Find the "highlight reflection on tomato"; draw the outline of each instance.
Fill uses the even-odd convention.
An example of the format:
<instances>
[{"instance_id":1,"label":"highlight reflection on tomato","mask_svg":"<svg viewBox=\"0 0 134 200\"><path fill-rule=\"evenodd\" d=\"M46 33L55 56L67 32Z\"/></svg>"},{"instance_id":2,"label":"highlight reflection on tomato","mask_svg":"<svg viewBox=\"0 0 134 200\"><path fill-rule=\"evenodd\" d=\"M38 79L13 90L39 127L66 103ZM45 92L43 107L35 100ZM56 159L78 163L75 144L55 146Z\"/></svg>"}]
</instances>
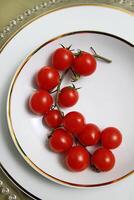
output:
<instances>
[{"instance_id":1,"label":"highlight reflection on tomato","mask_svg":"<svg viewBox=\"0 0 134 200\"><path fill-rule=\"evenodd\" d=\"M35 92L30 96L29 101L29 107L33 113L37 114L42 115L48 112L50 109L53 103L53 99L51 95L45 90L39 90Z\"/></svg>"},{"instance_id":2,"label":"highlight reflection on tomato","mask_svg":"<svg viewBox=\"0 0 134 200\"><path fill-rule=\"evenodd\" d=\"M41 68L36 75L36 81L37 85L40 89L44 89L48 91L52 90L53 89L58 85L60 81L60 77L59 73L54 67L46 66L42 68Z\"/></svg>"},{"instance_id":3,"label":"highlight reflection on tomato","mask_svg":"<svg viewBox=\"0 0 134 200\"><path fill-rule=\"evenodd\" d=\"M43 119L43 121L48 127L52 128L56 128L58 127L62 124L62 120L63 118L59 110L51 110L46 114L45 115Z\"/></svg>"},{"instance_id":4,"label":"highlight reflection on tomato","mask_svg":"<svg viewBox=\"0 0 134 200\"><path fill-rule=\"evenodd\" d=\"M114 167L115 163L115 157L113 153L109 150L102 147L98 149L97 149L92 156L92 163L96 169L98 169L100 171L105 171L103 172L109 171Z\"/></svg>"},{"instance_id":5,"label":"highlight reflection on tomato","mask_svg":"<svg viewBox=\"0 0 134 200\"><path fill-rule=\"evenodd\" d=\"M71 67L73 63L74 58L73 54L69 49L65 48L58 48L53 54L52 61L53 65L56 69L64 71L65 70Z\"/></svg>"},{"instance_id":6,"label":"highlight reflection on tomato","mask_svg":"<svg viewBox=\"0 0 134 200\"><path fill-rule=\"evenodd\" d=\"M105 129L102 131L101 140L101 142L104 147L108 149L114 149L116 148L121 144L122 140L122 135L121 133L117 128L113 127L109 127Z\"/></svg>"},{"instance_id":7,"label":"highlight reflection on tomato","mask_svg":"<svg viewBox=\"0 0 134 200\"><path fill-rule=\"evenodd\" d=\"M80 133L83 129L85 125L85 120L84 116L80 113L76 111L71 111L73 112L69 112L68 115L67 113L63 119L63 124L64 128L71 132L72 134L76 135Z\"/></svg>"},{"instance_id":8,"label":"highlight reflection on tomato","mask_svg":"<svg viewBox=\"0 0 134 200\"><path fill-rule=\"evenodd\" d=\"M74 61L73 68L75 72L82 76L88 76L92 74L96 69L96 61L94 57L89 53L81 51L79 55L75 57Z\"/></svg>"},{"instance_id":9,"label":"highlight reflection on tomato","mask_svg":"<svg viewBox=\"0 0 134 200\"><path fill-rule=\"evenodd\" d=\"M52 151L59 153L61 153L65 152L71 148L73 144L73 139L70 133L65 130L62 128L57 128L59 129L55 129L52 133L52 134L49 139L49 147L50 147Z\"/></svg>"},{"instance_id":10,"label":"highlight reflection on tomato","mask_svg":"<svg viewBox=\"0 0 134 200\"><path fill-rule=\"evenodd\" d=\"M76 104L78 100L79 96L79 95L76 89L72 87L67 86L67 87L62 88L62 89L59 94L58 101L59 105L62 107L70 107Z\"/></svg>"},{"instance_id":11,"label":"highlight reflection on tomato","mask_svg":"<svg viewBox=\"0 0 134 200\"><path fill-rule=\"evenodd\" d=\"M84 128L80 134L79 133L78 138L81 143L86 146L90 146L95 145L99 142L101 134L101 133L98 127L94 124L93 124L89 123L91 124L86 124Z\"/></svg>"},{"instance_id":12,"label":"highlight reflection on tomato","mask_svg":"<svg viewBox=\"0 0 134 200\"><path fill-rule=\"evenodd\" d=\"M89 167L90 163L90 155L89 153L84 147L80 146L76 146L72 147L69 151L66 156L65 161L68 168L69 169L73 171L82 171L88 167Z\"/></svg>"}]
</instances>

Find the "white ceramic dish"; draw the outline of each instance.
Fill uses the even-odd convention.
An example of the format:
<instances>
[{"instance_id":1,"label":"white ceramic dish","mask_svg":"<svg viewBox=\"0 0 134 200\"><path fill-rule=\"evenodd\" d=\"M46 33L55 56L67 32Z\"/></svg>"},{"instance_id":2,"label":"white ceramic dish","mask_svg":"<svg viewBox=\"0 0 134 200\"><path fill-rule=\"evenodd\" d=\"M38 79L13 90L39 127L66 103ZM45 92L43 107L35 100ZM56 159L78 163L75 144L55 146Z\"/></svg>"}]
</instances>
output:
<instances>
[{"instance_id":1,"label":"white ceramic dish","mask_svg":"<svg viewBox=\"0 0 134 200\"><path fill-rule=\"evenodd\" d=\"M0 99L2 107L1 108L1 118L0 118L2 126L0 128L1 139L0 142L0 149L1 153L0 158L2 164L4 168L15 180L17 184L20 187L27 190L38 198L43 199L51 200L52 199L75 199L73 198L81 199L81 195L84 200L86 200L90 198L94 200L100 196L105 200L108 194L110 200L114 198L117 199L133 199L133 189L134 179L132 175L128 179L115 185L99 189L85 190L78 189L76 193L76 189L63 187L48 181L43 177L39 175L27 165L19 155L14 147L9 135L5 119L6 97L8 88L12 77L17 67L30 51L34 49L46 41L54 37L62 34L66 32L70 32L78 30L92 30L105 32L113 34L123 38L134 44L133 32L131 28L134 23L133 16L123 12L117 10L95 6L83 6L81 7L77 7L69 8L51 13L37 20L29 25L14 37L6 47L5 47L0 56L1 60L1 64L0 62L2 72L0 89L1 93ZM64 24L65 19L68 19L68 23L66 23L66 27L62 26L62 29L57 29L52 25L54 20L58 21L60 28L60 24ZM91 19L91 18L95 20L89 20L88 22L84 19ZM32 33L32 40L28 39ZM126 190L126 183L129 188L129 190ZM123 191L120 194L119 190ZM19 48L22 51L18 51ZM75 18L72 16L76 16Z\"/></svg>"},{"instance_id":2,"label":"white ceramic dish","mask_svg":"<svg viewBox=\"0 0 134 200\"><path fill-rule=\"evenodd\" d=\"M61 184L77 187L86 187L104 185L120 179L128 174L132 173L134 164L133 137L134 124L133 123L134 113L133 104L134 100L133 89L134 81L133 77L134 71L133 65L134 61L134 49L132 45L116 37L100 33L84 31L80 32L75 32L63 35L48 42L47 42L36 50L28 57L17 71L13 79L9 92L7 107L7 113L9 128L13 139L19 151L25 160L37 171L46 177ZM33 79L37 71L42 67L51 63L50 58L55 49L59 47L59 43L68 46L72 43L72 48L76 49L79 48L86 51L89 51L89 45L93 46L98 52L112 59L112 63L108 65L102 62L97 62L97 71L91 76L86 78L82 78L75 84L78 88L80 86L83 88L79 91L80 97L79 101L76 105L69 109L64 109L65 113L69 111L75 110L83 113L87 121L93 123L98 124L101 129L110 126L114 126L120 129L123 135L123 143L120 148L114 151L117 160L114 169L107 173L101 173L99 174L88 169L80 173L69 172L61 161L65 158L51 152L47 146L49 130L42 124L42 117L37 116L28 111L27 105L28 97L32 94L36 87L33 84ZM64 85L71 84L66 81L65 80Z\"/></svg>"}]
</instances>

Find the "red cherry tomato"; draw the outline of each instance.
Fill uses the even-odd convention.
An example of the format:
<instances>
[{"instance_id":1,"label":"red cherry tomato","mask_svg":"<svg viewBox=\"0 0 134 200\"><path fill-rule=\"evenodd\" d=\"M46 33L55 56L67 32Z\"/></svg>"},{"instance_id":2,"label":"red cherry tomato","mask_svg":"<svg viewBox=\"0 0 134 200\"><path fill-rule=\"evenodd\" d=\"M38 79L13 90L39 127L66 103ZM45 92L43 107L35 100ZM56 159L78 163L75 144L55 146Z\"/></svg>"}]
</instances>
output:
<instances>
[{"instance_id":1,"label":"red cherry tomato","mask_svg":"<svg viewBox=\"0 0 134 200\"><path fill-rule=\"evenodd\" d=\"M54 68L49 66L44 66L46 67L41 68L36 75L36 82L38 86L40 89L44 89L49 91L53 89L59 84L60 80L60 76L58 71Z\"/></svg>"},{"instance_id":2,"label":"red cherry tomato","mask_svg":"<svg viewBox=\"0 0 134 200\"><path fill-rule=\"evenodd\" d=\"M90 164L90 155L89 153L84 147L80 146L75 146L71 148L67 154L65 160L67 166L69 170L75 171L79 172L77 171L82 171L87 168Z\"/></svg>"},{"instance_id":3,"label":"red cherry tomato","mask_svg":"<svg viewBox=\"0 0 134 200\"><path fill-rule=\"evenodd\" d=\"M68 115L67 113L63 119L63 125L65 128L66 129L72 133L77 135L78 134L82 131L85 125L85 121L84 116L80 113L75 111L71 111L73 112L69 112Z\"/></svg>"},{"instance_id":4,"label":"red cherry tomato","mask_svg":"<svg viewBox=\"0 0 134 200\"><path fill-rule=\"evenodd\" d=\"M52 150L55 152L60 153L65 152L71 148L73 144L73 139L70 133L61 128L57 128L59 129L54 130L51 137L50 136L49 142L49 146L51 149Z\"/></svg>"},{"instance_id":5,"label":"red cherry tomato","mask_svg":"<svg viewBox=\"0 0 134 200\"><path fill-rule=\"evenodd\" d=\"M60 48L56 49L56 50L53 55L52 62L54 67L59 70L65 70L72 66L72 65L74 58L73 53L69 50L65 48Z\"/></svg>"},{"instance_id":6,"label":"red cherry tomato","mask_svg":"<svg viewBox=\"0 0 134 200\"><path fill-rule=\"evenodd\" d=\"M116 128L112 127L109 127L105 129L102 131L101 140L101 142L104 147L108 149L114 149L116 148L121 144L122 140L122 135L120 131Z\"/></svg>"},{"instance_id":7,"label":"red cherry tomato","mask_svg":"<svg viewBox=\"0 0 134 200\"><path fill-rule=\"evenodd\" d=\"M72 87L68 87L70 86L66 87L62 88L62 89L59 94L58 101L59 105L62 107L70 107L76 104L78 100L79 96L79 95L76 89Z\"/></svg>"},{"instance_id":8,"label":"red cherry tomato","mask_svg":"<svg viewBox=\"0 0 134 200\"><path fill-rule=\"evenodd\" d=\"M80 134L78 136L79 140L83 145L88 146L95 145L99 142L101 134L101 133L98 127L94 124L89 123L91 124L86 124L84 128Z\"/></svg>"},{"instance_id":9,"label":"red cherry tomato","mask_svg":"<svg viewBox=\"0 0 134 200\"><path fill-rule=\"evenodd\" d=\"M34 92L29 99L29 106L32 112L36 114L42 115L49 111L53 103L53 99L52 97L47 91L43 90L39 90L39 91Z\"/></svg>"},{"instance_id":10,"label":"red cherry tomato","mask_svg":"<svg viewBox=\"0 0 134 200\"><path fill-rule=\"evenodd\" d=\"M112 169L114 167L115 163L115 159L114 154L109 150L104 148L100 148L98 149L94 152L94 153L92 157L92 163L94 167L100 171L108 171Z\"/></svg>"},{"instance_id":11,"label":"red cherry tomato","mask_svg":"<svg viewBox=\"0 0 134 200\"><path fill-rule=\"evenodd\" d=\"M51 128L55 128L59 127L62 123L62 116L60 112L61 111L55 110L51 110L44 116L43 120L46 125Z\"/></svg>"},{"instance_id":12,"label":"red cherry tomato","mask_svg":"<svg viewBox=\"0 0 134 200\"><path fill-rule=\"evenodd\" d=\"M74 71L80 75L85 76L91 75L96 69L96 61L94 57L90 54L86 52L81 52L80 55L75 57L73 67Z\"/></svg>"}]
</instances>

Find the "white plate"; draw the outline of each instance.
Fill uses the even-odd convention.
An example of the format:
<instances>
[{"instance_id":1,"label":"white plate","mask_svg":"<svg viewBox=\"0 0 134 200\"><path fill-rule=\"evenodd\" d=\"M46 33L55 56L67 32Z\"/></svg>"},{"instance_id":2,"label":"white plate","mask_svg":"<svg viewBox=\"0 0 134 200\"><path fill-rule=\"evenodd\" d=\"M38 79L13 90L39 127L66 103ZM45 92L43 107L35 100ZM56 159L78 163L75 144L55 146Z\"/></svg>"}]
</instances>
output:
<instances>
[{"instance_id":1,"label":"white plate","mask_svg":"<svg viewBox=\"0 0 134 200\"><path fill-rule=\"evenodd\" d=\"M25 60L23 65L18 69L13 79L9 92L9 96L7 104L7 112L8 122L12 138L23 158L37 171L46 177L61 184L77 187L86 187L104 185L112 182L128 174L132 173L134 166L134 156L133 143L134 133L133 135L134 125L133 121L134 115L134 111L133 107L134 97L133 89L134 81L133 77L134 73L134 69L133 65L134 61L134 49L132 45L116 37L100 33L84 31L69 33L58 37L47 42L36 50ZM123 135L123 143L120 148L114 151L117 160L114 169L107 173L96 173L89 168L80 173L70 172L59 160L64 158L64 156L60 156L50 151L46 144L48 140L49 129L42 124L42 117L40 117L30 113L27 107L27 101L29 97L35 90L35 85L33 85L33 79L37 71L42 67L51 63L50 58L55 49L59 47L59 43L68 46L72 43L72 48L76 49L79 48L86 51L89 51L89 45L93 46L98 52L112 59L112 63L108 65L108 64L101 62L97 62L97 69L93 76L82 78L76 83L75 82L76 87L83 87L79 91L80 97L79 101L76 105L69 109L64 109L65 113L74 110L82 112L85 117L87 122L94 123L98 125L102 129L109 126L114 126L120 129ZM63 86L71 83L67 80L65 80Z\"/></svg>"},{"instance_id":2,"label":"white plate","mask_svg":"<svg viewBox=\"0 0 134 200\"><path fill-rule=\"evenodd\" d=\"M93 200L101 196L104 200L107 199L107 195L109 195L109 199L133 199L133 188L134 180L133 176L131 176L123 182L103 188L99 189L85 190L79 189L76 193L76 189L63 187L50 182L43 177L39 175L26 164L17 153L13 145L9 135L5 118L6 97L8 88L12 77L17 67L20 63L31 50L37 47L46 41L54 37L62 34L66 32L70 32L78 30L93 30L111 33L112 34L117 35L125 39L134 44L133 32L131 28L134 24L133 16L123 12L112 9L93 6L84 6L78 7L69 8L57 11L49 14L37 20L25 28L12 39L2 52L0 56L1 58L1 63L0 63L2 72L0 88L1 93L0 100L2 105L1 110L1 118L0 118L2 126L0 126L1 139L0 142L0 148L1 152L0 157L1 162L4 167L13 178L24 188L36 196L41 199L45 199L49 200L54 199L72 199L77 198L78 200L82 198L85 200L89 199L89 197ZM62 29L53 27L53 20L58 21L58 28L62 23ZM129 188L129 190L126 190L126 183ZM66 28L63 22L66 20ZM32 34L32 40L28 39ZM88 24L86 19L94 19L92 20L88 20ZM119 192L120 189L123 192Z\"/></svg>"}]
</instances>

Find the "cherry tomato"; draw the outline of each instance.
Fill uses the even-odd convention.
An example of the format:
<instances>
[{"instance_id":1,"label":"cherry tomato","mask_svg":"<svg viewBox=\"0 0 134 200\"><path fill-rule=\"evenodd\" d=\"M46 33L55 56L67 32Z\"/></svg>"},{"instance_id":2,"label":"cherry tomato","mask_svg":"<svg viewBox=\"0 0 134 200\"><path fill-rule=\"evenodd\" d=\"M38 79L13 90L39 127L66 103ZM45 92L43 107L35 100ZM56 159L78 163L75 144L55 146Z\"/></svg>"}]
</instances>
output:
<instances>
[{"instance_id":1,"label":"cherry tomato","mask_svg":"<svg viewBox=\"0 0 134 200\"><path fill-rule=\"evenodd\" d=\"M59 94L58 100L58 104L62 107L70 107L76 104L78 100L79 96L79 95L76 89L72 87L68 87L70 86L66 87L62 88L62 89Z\"/></svg>"},{"instance_id":2,"label":"cherry tomato","mask_svg":"<svg viewBox=\"0 0 134 200\"><path fill-rule=\"evenodd\" d=\"M69 49L63 48L60 48L56 49L56 50L53 55L52 62L54 67L59 70L65 70L72 66L72 65L74 58L73 54Z\"/></svg>"},{"instance_id":3,"label":"cherry tomato","mask_svg":"<svg viewBox=\"0 0 134 200\"><path fill-rule=\"evenodd\" d=\"M120 131L116 128L112 127L109 127L105 129L102 131L101 140L101 142L104 147L108 149L114 149L116 148L121 144L122 140L122 135Z\"/></svg>"},{"instance_id":4,"label":"cherry tomato","mask_svg":"<svg viewBox=\"0 0 134 200\"><path fill-rule=\"evenodd\" d=\"M44 116L43 120L45 124L51 128L55 128L59 127L62 123L62 116L60 112L61 111L55 110L51 110Z\"/></svg>"},{"instance_id":5,"label":"cherry tomato","mask_svg":"<svg viewBox=\"0 0 134 200\"><path fill-rule=\"evenodd\" d=\"M60 76L58 71L54 68L49 66L44 66L46 67L41 68L36 75L36 82L38 86L40 89L44 89L49 91L53 89L59 84L60 80Z\"/></svg>"},{"instance_id":6,"label":"cherry tomato","mask_svg":"<svg viewBox=\"0 0 134 200\"><path fill-rule=\"evenodd\" d=\"M98 169L100 171L108 171L112 169L114 167L115 163L115 159L114 154L109 150L104 148L101 148L97 149L94 153L92 157L92 163L96 169Z\"/></svg>"},{"instance_id":7,"label":"cherry tomato","mask_svg":"<svg viewBox=\"0 0 134 200\"><path fill-rule=\"evenodd\" d=\"M32 112L36 114L40 114L42 115L49 111L53 103L53 99L52 97L47 91L43 90L39 90L39 91L34 92L29 99L29 106Z\"/></svg>"},{"instance_id":8,"label":"cherry tomato","mask_svg":"<svg viewBox=\"0 0 134 200\"><path fill-rule=\"evenodd\" d=\"M94 124L89 123L91 124L86 124L84 128L80 134L78 136L79 140L83 145L88 146L95 145L99 142L101 134L101 133L98 127Z\"/></svg>"},{"instance_id":9,"label":"cherry tomato","mask_svg":"<svg viewBox=\"0 0 134 200\"><path fill-rule=\"evenodd\" d=\"M74 71L80 75L85 76L91 75L96 69L96 61L94 57L90 54L86 52L81 52L80 55L75 57L73 67Z\"/></svg>"},{"instance_id":10,"label":"cherry tomato","mask_svg":"<svg viewBox=\"0 0 134 200\"><path fill-rule=\"evenodd\" d=\"M65 160L67 166L69 170L76 171L82 171L87 168L90 164L90 155L89 153L84 147L80 146L75 146L71 148L67 154Z\"/></svg>"},{"instance_id":11,"label":"cherry tomato","mask_svg":"<svg viewBox=\"0 0 134 200\"><path fill-rule=\"evenodd\" d=\"M77 135L78 134L82 131L85 125L85 121L84 116L80 113L75 111L71 111L73 112L69 112L68 115L67 113L63 119L63 125L65 128L66 129L72 133Z\"/></svg>"},{"instance_id":12,"label":"cherry tomato","mask_svg":"<svg viewBox=\"0 0 134 200\"><path fill-rule=\"evenodd\" d=\"M51 149L52 150L55 152L60 153L65 152L71 148L73 144L73 139L70 133L61 128L57 128L59 129L55 129L52 134L52 136L50 136L49 142L49 146Z\"/></svg>"}]
</instances>

